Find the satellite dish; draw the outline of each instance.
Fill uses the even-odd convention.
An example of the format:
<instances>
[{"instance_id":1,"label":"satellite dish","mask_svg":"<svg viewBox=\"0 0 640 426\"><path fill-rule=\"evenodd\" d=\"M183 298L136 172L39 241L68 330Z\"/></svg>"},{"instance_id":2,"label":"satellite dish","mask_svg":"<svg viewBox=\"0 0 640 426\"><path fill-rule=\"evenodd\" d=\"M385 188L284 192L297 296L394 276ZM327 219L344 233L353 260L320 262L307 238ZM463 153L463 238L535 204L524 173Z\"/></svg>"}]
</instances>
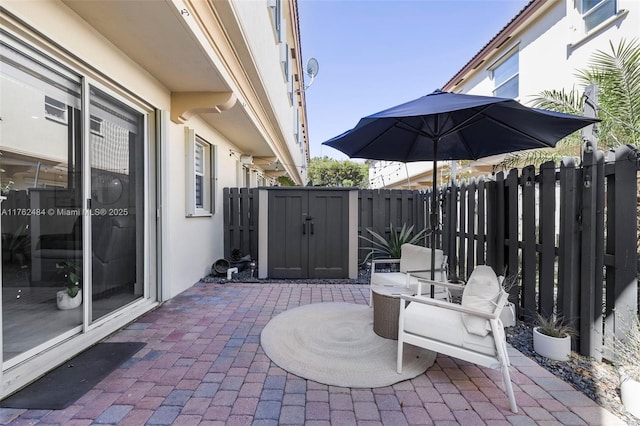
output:
<instances>
[{"instance_id":1,"label":"satellite dish","mask_svg":"<svg viewBox=\"0 0 640 426\"><path fill-rule=\"evenodd\" d=\"M310 80L309 84L304 87L304 91L305 90L310 87L313 83L315 77L318 73L319 69L319 65L318 61L314 58L310 58L307 63L306 68L306 75L309 76Z\"/></svg>"},{"instance_id":2,"label":"satellite dish","mask_svg":"<svg viewBox=\"0 0 640 426\"><path fill-rule=\"evenodd\" d=\"M314 58L310 58L307 63L306 68L306 72L309 77L313 79L318 73L319 69L319 65L318 61Z\"/></svg>"}]
</instances>

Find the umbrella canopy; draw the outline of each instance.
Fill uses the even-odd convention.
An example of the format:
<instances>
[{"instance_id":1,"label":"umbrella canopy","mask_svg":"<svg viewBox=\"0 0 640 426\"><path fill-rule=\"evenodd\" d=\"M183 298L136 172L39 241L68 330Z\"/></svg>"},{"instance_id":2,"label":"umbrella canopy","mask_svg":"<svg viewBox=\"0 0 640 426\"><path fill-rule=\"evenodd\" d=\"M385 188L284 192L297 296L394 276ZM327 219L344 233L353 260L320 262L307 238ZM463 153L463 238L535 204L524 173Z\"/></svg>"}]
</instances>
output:
<instances>
[{"instance_id":1,"label":"umbrella canopy","mask_svg":"<svg viewBox=\"0 0 640 426\"><path fill-rule=\"evenodd\" d=\"M437 90L432 93L417 99L362 118L354 128L323 143L341 151L350 157L405 162L434 160L434 173L432 199L432 229L436 224L436 184L435 172L438 160L474 160L493 155L538 148L554 147L559 140L575 131L600 120L527 107L512 99L452 93ZM433 248L435 245L435 233L431 232Z\"/></svg>"},{"instance_id":2,"label":"umbrella canopy","mask_svg":"<svg viewBox=\"0 0 640 426\"><path fill-rule=\"evenodd\" d=\"M354 128L323 143L341 151L350 157L403 162L434 160L474 160L493 155L537 148L554 147L559 140L579 129L600 120L527 107L512 99L451 93L437 90L432 93L417 99L362 118Z\"/></svg>"}]
</instances>

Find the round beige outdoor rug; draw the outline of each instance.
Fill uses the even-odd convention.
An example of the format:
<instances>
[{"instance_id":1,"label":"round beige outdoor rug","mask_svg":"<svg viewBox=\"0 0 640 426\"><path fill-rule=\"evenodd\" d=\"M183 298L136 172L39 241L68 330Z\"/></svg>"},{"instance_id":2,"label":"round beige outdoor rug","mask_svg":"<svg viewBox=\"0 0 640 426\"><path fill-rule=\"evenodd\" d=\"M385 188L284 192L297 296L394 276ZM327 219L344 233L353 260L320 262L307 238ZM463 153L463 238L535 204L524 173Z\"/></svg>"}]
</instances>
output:
<instances>
[{"instance_id":1,"label":"round beige outdoor rug","mask_svg":"<svg viewBox=\"0 0 640 426\"><path fill-rule=\"evenodd\" d=\"M356 388L371 388L388 386L398 382L410 379L424 373L433 363L436 356L434 352L415 347L411 345L405 345L402 375L396 372L396 363L397 341L383 338L374 333L372 309L368 306L346 303L318 303L298 307L284 312L271 319L261 333L261 344L268 357L282 369L304 378L328 385Z\"/></svg>"}]
</instances>

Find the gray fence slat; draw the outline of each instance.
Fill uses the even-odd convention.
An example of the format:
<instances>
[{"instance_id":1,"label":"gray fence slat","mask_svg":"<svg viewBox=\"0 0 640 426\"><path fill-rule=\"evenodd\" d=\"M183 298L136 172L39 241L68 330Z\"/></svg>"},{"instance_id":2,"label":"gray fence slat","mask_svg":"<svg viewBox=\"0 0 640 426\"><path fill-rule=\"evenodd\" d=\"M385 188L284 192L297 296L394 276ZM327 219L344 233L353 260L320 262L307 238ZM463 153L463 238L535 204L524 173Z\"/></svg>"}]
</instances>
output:
<instances>
[{"instance_id":1,"label":"gray fence slat","mask_svg":"<svg viewBox=\"0 0 640 426\"><path fill-rule=\"evenodd\" d=\"M613 177L608 179L609 187L613 182L613 188L608 189L614 193L613 209L608 202L609 210L608 220L613 231L607 232L608 240L612 240L613 251L607 250L608 254L614 255L614 267L607 267L607 288L613 287L614 291L607 294L607 314L612 314L614 319L613 324L608 328L615 333L604 335L610 337L614 334L619 338L623 338L632 323L632 315L638 311L638 286L637 277L638 259L636 253L631 249L637 242L638 235L637 222L637 207L635 203L628 202L615 204L615 200L632 200L637 198L637 176L639 151L631 146L620 146L615 153L615 173ZM613 277L613 284L609 280L610 272ZM611 323L608 315L607 322ZM636 232L629 232L634 228Z\"/></svg>"},{"instance_id":2,"label":"gray fence slat","mask_svg":"<svg viewBox=\"0 0 640 426\"><path fill-rule=\"evenodd\" d=\"M518 180L518 174L516 168L509 171L505 182L506 186L506 193L505 208L506 214L505 221L507 225L505 233L507 244L507 253L505 257L505 262L507 266L507 271L514 271L519 269L519 243L518 238L519 212L518 205L519 207L518 193L519 189ZM511 297L517 298L519 290L515 285L510 291Z\"/></svg>"},{"instance_id":3,"label":"gray fence slat","mask_svg":"<svg viewBox=\"0 0 640 426\"><path fill-rule=\"evenodd\" d=\"M558 314L564 318L568 325L577 330L579 329L578 319L579 313L579 298L575 296L579 294L580 268L580 242L578 216L579 218L578 207L581 196L581 192L578 186L581 181L581 173L575 167L574 159L566 159L561 162L559 177L560 181L560 207L558 274Z\"/></svg>"},{"instance_id":4,"label":"gray fence slat","mask_svg":"<svg viewBox=\"0 0 640 426\"><path fill-rule=\"evenodd\" d=\"M486 207L485 202L485 183L484 178L481 177L478 181L477 187L478 189L477 226L477 235L476 256L477 264L485 264L486 262L485 254L487 249L485 244L486 240L486 233L485 211Z\"/></svg>"},{"instance_id":5,"label":"gray fence slat","mask_svg":"<svg viewBox=\"0 0 640 426\"><path fill-rule=\"evenodd\" d=\"M493 192L495 199L495 211L489 222L493 229L493 232L489 231L488 235L493 236L492 249L493 254L491 266L495 269L497 273L503 273L505 264L505 254L506 248L505 244L506 234L506 200L505 193L506 183L504 173L501 172L497 174Z\"/></svg>"},{"instance_id":6,"label":"gray fence slat","mask_svg":"<svg viewBox=\"0 0 640 426\"><path fill-rule=\"evenodd\" d=\"M555 273L555 265L556 249L555 245L556 223L555 217L556 207L556 177L555 166L553 162L546 162L541 165L540 170L539 195L539 226L538 230L540 245L540 251L538 254L539 297L539 302L540 312L555 312L555 307L554 299L556 282Z\"/></svg>"},{"instance_id":7,"label":"gray fence slat","mask_svg":"<svg viewBox=\"0 0 640 426\"><path fill-rule=\"evenodd\" d=\"M536 236L535 169L532 165L523 169L522 174L522 269L522 305L525 317L534 318L538 310L536 297L537 291L536 271L537 267ZM514 239L517 239L517 230L512 229L515 224L510 217L509 241L510 263L508 270L509 274L518 270L512 268L513 256L517 256L517 252L513 250L515 243ZM539 283L540 288L544 285L548 286L554 283ZM543 310L542 314L549 315L553 312L544 312ZM514 193L510 187L510 194Z\"/></svg>"},{"instance_id":8,"label":"gray fence slat","mask_svg":"<svg viewBox=\"0 0 640 426\"><path fill-rule=\"evenodd\" d=\"M458 213L459 217L458 222L458 255L457 257L458 269L460 276L468 277L471 272L466 270L466 248L465 239L467 222L465 220L468 191L467 193L467 184L463 182L459 188L459 209Z\"/></svg>"},{"instance_id":9,"label":"gray fence slat","mask_svg":"<svg viewBox=\"0 0 640 426\"><path fill-rule=\"evenodd\" d=\"M476 228L475 230L476 216L476 192L477 190L475 180L472 180L467 189L467 195L468 199L467 206L467 228L466 237L467 251L466 269L470 275L476 264L475 253L476 255L475 246L475 236Z\"/></svg>"}]
</instances>

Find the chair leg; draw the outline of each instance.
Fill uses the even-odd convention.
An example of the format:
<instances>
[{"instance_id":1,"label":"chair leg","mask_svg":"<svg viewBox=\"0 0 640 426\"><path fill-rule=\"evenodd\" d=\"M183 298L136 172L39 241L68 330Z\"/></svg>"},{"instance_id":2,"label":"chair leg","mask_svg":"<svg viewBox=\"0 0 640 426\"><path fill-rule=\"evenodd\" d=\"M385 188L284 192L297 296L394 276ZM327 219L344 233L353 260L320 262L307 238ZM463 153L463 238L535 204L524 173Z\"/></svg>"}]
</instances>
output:
<instances>
[{"instance_id":1,"label":"chair leg","mask_svg":"<svg viewBox=\"0 0 640 426\"><path fill-rule=\"evenodd\" d=\"M510 379L509 367L506 363L502 365L503 378L507 395L509 400L511 411L516 414L518 411L514 393L512 383Z\"/></svg>"}]
</instances>

